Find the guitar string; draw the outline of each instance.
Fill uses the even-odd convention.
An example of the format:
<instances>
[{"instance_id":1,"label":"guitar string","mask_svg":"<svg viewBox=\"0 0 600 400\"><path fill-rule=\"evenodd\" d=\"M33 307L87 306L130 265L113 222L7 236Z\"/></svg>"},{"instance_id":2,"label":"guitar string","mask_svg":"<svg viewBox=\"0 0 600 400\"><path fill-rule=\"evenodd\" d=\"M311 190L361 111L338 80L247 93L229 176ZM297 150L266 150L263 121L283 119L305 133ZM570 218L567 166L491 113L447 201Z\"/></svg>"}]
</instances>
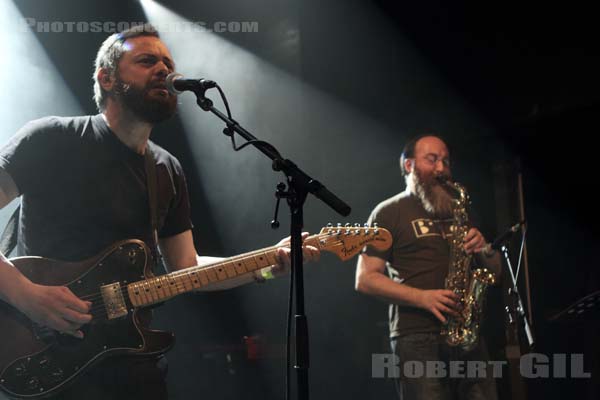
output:
<instances>
[{"instance_id":1,"label":"guitar string","mask_svg":"<svg viewBox=\"0 0 600 400\"><path fill-rule=\"evenodd\" d=\"M232 257L228 259L225 262L221 260L198 268L203 271L212 268L217 269L219 265L224 265L228 263L233 263L241 259L247 258L261 253L265 253L265 258L267 258L266 253L279 248L276 246L272 246L264 249L257 250ZM178 278L184 275L189 275L189 274L198 271L190 271L182 270L180 271L176 271L168 275L160 275L165 277ZM100 292L79 296L80 299L86 299L102 297ZM312 238L318 237L318 235L314 235ZM152 277L154 278L149 278L150 280L159 277ZM245 262L242 266L246 267ZM191 267L190 269L195 269L195 267ZM251 270L246 272L252 272Z\"/></svg>"},{"instance_id":2,"label":"guitar string","mask_svg":"<svg viewBox=\"0 0 600 400\"><path fill-rule=\"evenodd\" d=\"M278 249L277 245L258 250L253 251L232 257L224 261L220 261L205 265L201 267L190 267L195 271L180 270L167 275L162 275L155 277L149 278L146 280L153 280L151 279L162 277L162 279L176 278L198 272L204 272L209 269L217 269L221 265L223 269L225 269L224 265L230 263L232 264L239 260L253 256L260 255L262 252L268 260L267 253L268 252ZM311 236L305 239L305 242L312 241L318 241L323 237L332 237L332 234L328 233L324 234L319 234ZM87 299L98 298L102 296L100 292L84 295L78 297L81 299ZM344 241L337 239L339 240L332 241L335 247ZM247 271L240 273L234 269L238 275L254 271L255 269L251 271ZM245 263L241 264L246 267ZM224 272L222 270L218 272Z\"/></svg>"},{"instance_id":3,"label":"guitar string","mask_svg":"<svg viewBox=\"0 0 600 400\"><path fill-rule=\"evenodd\" d=\"M142 280L138 282L156 279L160 277L163 279L175 279L185 275L188 275L199 272L205 272L210 269L214 270L218 270L219 266L225 270L224 264L233 263L240 259L246 258L262 253L266 253L272 250L270 247L265 249L259 250L253 252L247 253L233 257L224 262L225 261L220 261L206 265L201 267L197 266L189 268L191 271L183 270L174 272L167 275L162 275ZM82 299L98 298L102 296L100 292L80 296L79 298ZM238 275L254 271L254 270L242 272L240 273L234 269ZM273 250L278 247L273 246ZM241 264L246 268L245 264ZM265 256L265 258L269 258Z\"/></svg>"},{"instance_id":4,"label":"guitar string","mask_svg":"<svg viewBox=\"0 0 600 400\"><path fill-rule=\"evenodd\" d=\"M190 291L184 282L176 282L174 285L161 285L161 290L149 283L150 289L144 288L144 285L140 285L139 291L145 293L145 297L150 300L150 303L145 305L150 305ZM89 313L95 314L93 313L99 310L103 310L106 308L103 302L103 298L101 292L91 297L87 297L87 299L101 300L100 304L92 302L92 306ZM191 290L195 289L199 289L212 283L217 283L226 279L219 279L215 281L210 281L206 284L203 284L199 287L195 287L193 283L189 283ZM124 298L129 298L128 291L128 286L120 288L121 293ZM249 271L237 275L237 276L252 272L253 271ZM160 295L159 291L163 291L164 295ZM190 281L194 278L191 277L187 277ZM168 287L169 290L162 289L164 287ZM147 301L141 298L143 302ZM157 294L159 298L155 298Z\"/></svg>"},{"instance_id":5,"label":"guitar string","mask_svg":"<svg viewBox=\"0 0 600 400\"><path fill-rule=\"evenodd\" d=\"M228 263L234 263L237 258L247 258L251 255L264 253L267 260L266 251L258 251L253 254L246 254L234 257L225 262L219 261L219 262L200 267L198 266L189 268L189 270L176 271L167 275L161 275L139 281L139 282L150 281L154 281L166 287L172 287L171 282L175 281L177 285L178 290L185 289L185 283L178 281L181 277L185 277L190 281L190 285L194 288L194 283L197 283L198 278L191 276L203 272L207 275L208 284L215 282L219 282L237 276L253 272L258 269L271 265L259 266L253 269L248 269L245 262L241 264L245 270L241 272L234 267L233 268L236 275L230 277L227 273L227 270L224 265ZM79 296L81 300L88 300L102 298L102 292ZM217 281L212 281L208 275L209 270L215 271L217 277ZM121 288L122 293L125 294L127 290L127 286ZM219 276L225 273L225 279ZM161 284L161 281L166 281L166 284ZM142 283L140 289L145 289ZM135 284L135 281L130 284Z\"/></svg>"},{"instance_id":6,"label":"guitar string","mask_svg":"<svg viewBox=\"0 0 600 400\"><path fill-rule=\"evenodd\" d=\"M140 285L143 292L147 293L145 297L150 300L149 305L166 300L172 297L188 292L189 290L185 283L180 281L175 281L175 284L169 284L173 281L164 276L162 278L158 277L149 279L158 283L162 280L167 282L167 284L161 286L169 288L169 290L162 289L164 294L156 293L159 289L150 284L150 290L144 288L144 285ZM194 279L189 275L193 272L187 271L179 271L176 275L177 278L187 275L191 289L198 289L208 285L226 280L233 277L227 276L224 278L220 278L215 281L211 281L196 288L194 285L198 281L190 282ZM106 309L102 302L99 304L94 303L90 311L92 313ZM87 299L91 299L102 300L102 293L98 293L94 295L83 296ZM128 286L120 288L121 294L126 298L128 298ZM331 248L338 247L343 244L343 241L334 241L330 246ZM240 273L237 271L237 276L252 272L259 268L253 270ZM177 293L172 293L174 288ZM104 313L96 314L96 315L100 316ZM170 278L175 278L172 274ZM148 301L141 299L145 302Z\"/></svg>"},{"instance_id":7,"label":"guitar string","mask_svg":"<svg viewBox=\"0 0 600 400\"><path fill-rule=\"evenodd\" d=\"M158 285L169 289L162 289L163 294L155 293L161 289L149 283L150 289L146 289L142 283L140 289L148 295L144 296L153 303L163 301L167 299L184 293L190 290L186 285L186 282L176 281L173 285L173 279L185 276L189 281L189 285L191 289L198 289L209 284L223 281L234 277L253 272L261 267L251 270L242 272L234 271L238 274L234 276L226 275L225 279L219 277L216 281L212 281L208 278L209 282L196 288L194 284L198 281L190 275L194 272L186 271L182 271L170 276L171 280L165 276L161 277L149 278L156 283L160 283L166 281L166 284ZM82 299L91 300L102 300L102 293L95 294L81 297ZM99 311L97 310L106 308L102 303L92 306L90 312ZM126 286L120 289L123 296L128 298L128 287ZM336 241L331 247L337 247L344 243L341 241ZM173 293L174 289L177 292Z\"/></svg>"},{"instance_id":8,"label":"guitar string","mask_svg":"<svg viewBox=\"0 0 600 400\"><path fill-rule=\"evenodd\" d=\"M171 284L172 279L180 278L186 275L190 281L189 285L194 289L198 289L207 285L252 272L262 267L253 270L240 273L234 269L237 275L231 277L227 274L226 278L215 281L210 281L206 284L202 284L197 288L193 285L191 274L199 271L177 271L171 275L165 275L148 279L153 280L158 284L162 280L167 282L167 285L159 285L170 289L168 290L162 289L164 296L157 292L158 296L154 294L159 290L151 284L151 290L145 290L146 297L152 301L148 305L163 301L189 291L184 282L179 281L175 281L175 285ZM93 302L90 312L97 317L104 317L108 315L108 311L103 303L98 304ZM273 247L255 251L231 258L228 262L234 262L235 259L244 258L257 254L265 253L271 249L276 249L277 245ZM80 299L93 300L102 300L102 294L98 292L97 293L84 296ZM338 247L343 244L343 240L337 240L330 243L330 248ZM123 296L128 299L128 287L126 286L120 289ZM219 262L212 266L217 269L219 264L227 264ZM145 289L143 283L139 289ZM311 238L316 238L320 235L316 235ZM172 293L174 288L177 293ZM203 268L211 268L209 265ZM157 299L154 297L160 297Z\"/></svg>"}]
</instances>

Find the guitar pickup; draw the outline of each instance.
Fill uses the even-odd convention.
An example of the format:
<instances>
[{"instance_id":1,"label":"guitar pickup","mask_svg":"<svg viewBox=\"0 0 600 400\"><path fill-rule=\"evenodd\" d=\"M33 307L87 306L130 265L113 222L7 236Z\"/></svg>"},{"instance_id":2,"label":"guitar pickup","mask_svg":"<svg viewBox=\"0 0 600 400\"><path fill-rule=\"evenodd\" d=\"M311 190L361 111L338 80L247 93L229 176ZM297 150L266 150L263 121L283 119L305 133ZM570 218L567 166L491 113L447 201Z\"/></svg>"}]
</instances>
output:
<instances>
[{"instance_id":1,"label":"guitar pickup","mask_svg":"<svg viewBox=\"0 0 600 400\"><path fill-rule=\"evenodd\" d=\"M108 320L119 318L124 316L128 314L127 308L121 287L119 282L118 282L107 285L101 286L100 289L106 311Z\"/></svg>"}]
</instances>

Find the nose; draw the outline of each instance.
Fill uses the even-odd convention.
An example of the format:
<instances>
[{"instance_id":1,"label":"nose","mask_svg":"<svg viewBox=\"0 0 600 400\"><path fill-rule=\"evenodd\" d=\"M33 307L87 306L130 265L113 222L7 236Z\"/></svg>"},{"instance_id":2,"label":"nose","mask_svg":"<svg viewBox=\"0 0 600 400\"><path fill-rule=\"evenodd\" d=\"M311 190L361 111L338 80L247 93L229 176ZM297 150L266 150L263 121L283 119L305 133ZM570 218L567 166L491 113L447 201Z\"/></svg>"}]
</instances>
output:
<instances>
[{"instance_id":1,"label":"nose","mask_svg":"<svg viewBox=\"0 0 600 400\"><path fill-rule=\"evenodd\" d=\"M170 68L163 62L161 61L156 64L157 65L157 69L156 74L160 77L165 77L171 72L172 72Z\"/></svg>"},{"instance_id":2,"label":"nose","mask_svg":"<svg viewBox=\"0 0 600 400\"><path fill-rule=\"evenodd\" d=\"M446 167L444 163L443 159L437 159L435 163L435 171L440 173L444 172L444 171Z\"/></svg>"}]
</instances>

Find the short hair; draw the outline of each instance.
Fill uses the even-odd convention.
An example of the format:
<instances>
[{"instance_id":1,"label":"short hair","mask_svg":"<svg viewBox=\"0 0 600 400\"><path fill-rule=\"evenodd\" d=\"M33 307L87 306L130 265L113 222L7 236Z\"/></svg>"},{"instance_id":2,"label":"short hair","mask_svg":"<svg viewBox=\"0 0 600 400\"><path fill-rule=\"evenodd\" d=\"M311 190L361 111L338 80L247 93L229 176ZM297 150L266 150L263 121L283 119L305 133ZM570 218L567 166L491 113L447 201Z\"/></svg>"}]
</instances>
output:
<instances>
[{"instance_id":1,"label":"short hair","mask_svg":"<svg viewBox=\"0 0 600 400\"><path fill-rule=\"evenodd\" d=\"M428 137L433 137L437 138L446 144L449 152L449 147L446 141L442 136L435 134L428 133L426 134L421 134L412 138L408 141L404 147L399 160L402 176L407 176L408 172L405 167L405 160L407 159L414 158L415 148L418 141L423 138Z\"/></svg>"},{"instance_id":2,"label":"short hair","mask_svg":"<svg viewBox=\"0 0 600 400\"><path fill-rule=\"evenodd\" d=\"M100 84L97 75L100 68L107 69L112 76L117 71L119 62L121 58L126 51L126 48L124 44L126 40L144 36L159 37L157 30L152 24L147 23L134 26L121 32L113 34L106 39L102 44L99 49L95 60L93 77L94 85L94 94L93 98L95 102L99 112L105 111L107 94Z\"/></svg>"}]
</instances>

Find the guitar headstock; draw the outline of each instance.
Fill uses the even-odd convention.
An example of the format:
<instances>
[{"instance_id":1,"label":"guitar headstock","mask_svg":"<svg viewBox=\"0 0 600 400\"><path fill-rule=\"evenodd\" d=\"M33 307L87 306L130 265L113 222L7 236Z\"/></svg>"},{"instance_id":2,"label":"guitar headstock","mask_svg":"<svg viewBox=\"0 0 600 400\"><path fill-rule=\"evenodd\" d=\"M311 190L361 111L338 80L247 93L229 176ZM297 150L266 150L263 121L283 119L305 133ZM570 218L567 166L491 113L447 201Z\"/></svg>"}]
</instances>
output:
<instances>
[{"instance_id":1,"label":"guitar headstock","mask_svg":"<svg viewBox=\"0 0 600 400\"><path fill-rule=\"evenodd\" d=\"M376 223L372 226L356 224L353 225L347 224L343 226L339 223L335 228L331 224L322 228L317 238L318 242L318 247L322 250L329 251L335 253L341 260L345 261L356 255L362 250L364 246L371 246L379 250L387 250L392 244L392 237L388 229L377 227Z\"/></svg>"}]
</instances>

